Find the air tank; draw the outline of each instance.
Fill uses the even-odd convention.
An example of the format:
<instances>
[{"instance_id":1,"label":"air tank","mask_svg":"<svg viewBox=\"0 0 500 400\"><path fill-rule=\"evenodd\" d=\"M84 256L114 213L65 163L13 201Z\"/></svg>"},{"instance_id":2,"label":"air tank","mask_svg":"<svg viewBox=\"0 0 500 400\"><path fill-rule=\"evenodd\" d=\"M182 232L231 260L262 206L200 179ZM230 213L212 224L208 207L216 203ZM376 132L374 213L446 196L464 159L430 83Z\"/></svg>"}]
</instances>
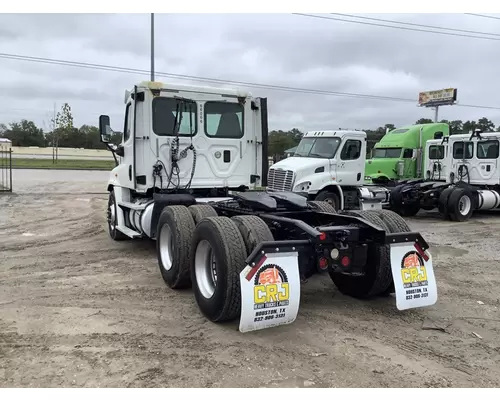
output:
<instances>
[{"instance_id":1,"label":"air tank","mask_svg":"<svg viewBox=\"0 0 500 400\"><path fill-rule=\"evenodd\" d=\"M139 202L135 204L142 204L146 203L145 209L141 210L129 210L129 221L131 228L151 238L151 224L152 214L154 206L154 200L148 200L146 201Z\"/></svg>"},{"instance_id":2,"label":"air tank","mask_svg":"<svg viewBox=\"0 0 500 400\"><path fill-rule=\"evenodd\" d=\"M477 190L478 194L478 205L477 210L488 210L500 207L500 194L493 190Z\"/></svg>"}]
</instances>

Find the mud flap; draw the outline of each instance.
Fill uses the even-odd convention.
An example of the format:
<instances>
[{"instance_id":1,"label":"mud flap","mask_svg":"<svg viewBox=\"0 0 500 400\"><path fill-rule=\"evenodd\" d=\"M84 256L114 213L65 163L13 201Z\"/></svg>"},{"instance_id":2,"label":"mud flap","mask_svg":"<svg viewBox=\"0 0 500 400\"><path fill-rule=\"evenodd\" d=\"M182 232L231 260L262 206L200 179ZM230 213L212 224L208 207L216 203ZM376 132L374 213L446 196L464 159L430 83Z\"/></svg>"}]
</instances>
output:
<instances>
[{"instance_id":1,"label":"mud flap","mask_svg":"<svg viewBox=\"0 0 500 400\"><path fill-rule=\"evenodd\" d=\"M401 243L391 244L391 266L395 289L397 309L402 310L430 306L436 303L437 299L437 287L433 270L432 257L428 251L423 251L421 247L417 244Z\"/></svg>"},{"instance_id":2,"label":"mud flap","mask_svg":"<svg viewBox=\"0 0 500 400\"><path fill-rule=\"evenodd\" d=\"M271 253L264 253L258 261L246 266L240 274L241 300L241 313L239 329L242 332L249 332L293 323L297 317L300 301L300 280L298 264L298 251Z\"/></svg>"}]
</instances>

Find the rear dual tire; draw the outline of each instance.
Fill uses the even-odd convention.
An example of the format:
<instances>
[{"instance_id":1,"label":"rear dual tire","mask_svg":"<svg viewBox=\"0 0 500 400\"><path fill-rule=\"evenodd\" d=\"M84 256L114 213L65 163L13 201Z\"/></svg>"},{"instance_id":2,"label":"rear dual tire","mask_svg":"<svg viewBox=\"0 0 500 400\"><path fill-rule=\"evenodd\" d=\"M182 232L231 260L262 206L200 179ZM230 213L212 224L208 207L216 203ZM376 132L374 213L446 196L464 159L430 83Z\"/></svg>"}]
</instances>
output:
<instances>
[{"instance_id":1,"label":"rear dual tire","mask_svg":"<svg viewBox=\"0 0 500 400\"><path fill-rule=\"evenodd\" d=\"M392 210L402 216L408 217L415 216L420 210L420 206L418 203L414 204L403 204L403 200L401 192L405 185L398 185L391 190L390 199L390 206Z\"/></svg>"},{"instance_id":2,"label":"rear dual tire","mask_svg":"<svg viewBox=\"0 0 500 400\"><path fill-rule=\"evenodd\" d=\"M368 245L367 263L374 263L365 269L365 275L361 276L354 276L337 272L330 271L330 276L335 285L342 294L361 299L365 299L384 294L390 289L393 282L390 261L390 247L387 245ZM367 211L348 211L343 213L345 214L359 217L389 232L389 230L386 224L376 213Z\"/></svg>"},{"instance_id":3,"label":"rear dual tire","mask_svg":"<svg viewBox=\"0 0 500 400\"><path fill-rule=\"evenodd\" d=\"M159 266L163 279L170 288L177 289L192 287L199 309L210 321L217 322L230 321L240 317L241 310L240 273L246 265L246 258L260 242L274 240L272 233L261 218L254 216L238 216L231 218L217 215L214 209L207 205L196 205L188 208L183 206L169 206L163 210L158 223L157 250Z\"/></svg>"},{"instance_id":4,"label":"rear dual tire","mask_svg":"<svg viewBox=\"0 0 500 400\"><path fill-rule=\"evenodd\" d=\"M441 194L439 200L439 211L444 219L459 222L463 222L469 220L472 215L475 208L475 198L473 194L469 189L457 187L452 187L444 190Z\"/></svg>"},{"instance_id":5,"label":"rear dual tire","mask_svg":"<svg viewBox=\"0 0 500 400\"><path fill-rule=\"evenodd\" d=\"M367 262L372 264L367 266L364 276L356 276L348 275L337 272L330 272L331 278L341 293L357 298L364 299L370 298L376 296L386 296L394 291L394 285L392 273L389 245L373 245L368 247ZM390 210L375 210L371 211L353 211L345 212L346 214L360 217L389 233L410 232L410 228L401 216Z\"/></svg>"},{"instance_id":6,"label":"rear dual tire","mask_svg":"<svg viewBox=\"0 0 500 400\"><path fill-rule=\"evenodd\" d=\"M190 273L189 269L193 232L195 229L195 224L190 211L185 206L175 205L164 208L160 216L158 223L156 242L157 252L157 257L161 274L163 279L168 286L173 289L181 289L191 287Z\"/></svg>"},{"instance_id":7,"label":"rear dual tire","mask_svg":"<svg viewBox=\"0 0 500 400\"><path fill-rule=\"evenodd\" d=\"M160 215L157 228L156 247L157 245L157 255L160 271L163 279L168 286L173 289L181 289L191 287L190 267L191 261L191 248L193 237L193 233L197 223L208 217L218 215L210 205L195 205L188 207L180 205L166 206Z\"/></svg>"}]
</instances>

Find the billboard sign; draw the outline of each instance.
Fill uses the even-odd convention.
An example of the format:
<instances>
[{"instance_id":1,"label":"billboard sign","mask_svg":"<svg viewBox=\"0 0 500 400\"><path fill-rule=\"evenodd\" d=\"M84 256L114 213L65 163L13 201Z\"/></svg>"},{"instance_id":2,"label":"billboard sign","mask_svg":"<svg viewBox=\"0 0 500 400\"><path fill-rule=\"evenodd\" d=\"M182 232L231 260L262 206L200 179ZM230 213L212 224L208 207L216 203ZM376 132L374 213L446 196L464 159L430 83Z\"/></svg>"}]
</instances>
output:
<instances>
[{"instance_id":1,"label":"billboard sign","mask_svg":"<svg viewBox=\"0 0 500 400\"><path fill-rule=\"evenodd\" d=\"M436 90L434 91L420 92L418 102L419 106L430 107L445 105L451 105L455 103L457 98L457 88L448 88L446 89Z\"/></svg>"}]
</instances>

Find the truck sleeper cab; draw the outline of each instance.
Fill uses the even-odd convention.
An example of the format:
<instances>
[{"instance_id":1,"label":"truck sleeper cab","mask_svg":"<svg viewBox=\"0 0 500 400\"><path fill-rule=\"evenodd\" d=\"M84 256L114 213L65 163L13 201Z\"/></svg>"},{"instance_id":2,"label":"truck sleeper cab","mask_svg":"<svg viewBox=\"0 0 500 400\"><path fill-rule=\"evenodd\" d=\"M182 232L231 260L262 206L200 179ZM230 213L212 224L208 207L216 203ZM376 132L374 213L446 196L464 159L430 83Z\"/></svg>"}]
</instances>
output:
<instances>
[{"instance_id":1,"label":"truck sleeper cab","mask_svg":"<svg viewBox=\"0 0 500 400\"><path fill-rule=\"evenodd\" d=\"M366 161L365 172L365 178L367 182L387 186L394 186L399 181L407 179L411 179L424 178L425 167L424 162L426 155L427 148L426 144L429 140L438 139L448 136L450 131L448 123L430 123L405 126L387 132L378 143L376 143L372 151L372 158Z\"/></svg>"}]
</instances>

